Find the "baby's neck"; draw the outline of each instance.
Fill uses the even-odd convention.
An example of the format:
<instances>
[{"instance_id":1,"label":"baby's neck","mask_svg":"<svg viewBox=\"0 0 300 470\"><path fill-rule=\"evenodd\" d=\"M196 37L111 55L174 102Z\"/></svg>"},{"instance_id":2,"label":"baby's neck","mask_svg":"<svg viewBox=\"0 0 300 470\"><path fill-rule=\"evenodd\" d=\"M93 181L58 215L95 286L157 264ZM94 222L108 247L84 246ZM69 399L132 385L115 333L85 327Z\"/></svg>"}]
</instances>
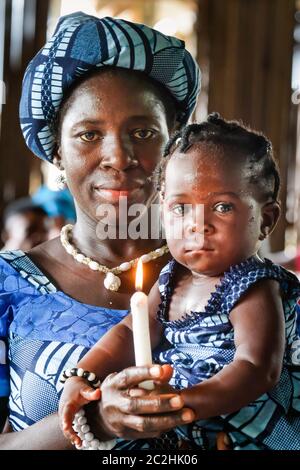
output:
<instances>
[{"instance_id":1,"label":"baby's neck","mask_svg":"<svg viewBox=\"0 0 300 470\"><path fill-rule=\"evenodd\" d=\"M206 285L210 283L220 279L224 276L224 272L221 272L217 274L206 274L193 271L191 269L192 281L193 284L201 286L202 285ZM262 260L258 254L254 253L251 257L256 259L261 262L262 262ZM229 268L225 270L225 272L229 271L231 267L235 265L233 263L233 265L227 267ZM242 261L246 261L246 258L245 260Z\"/></svg>"},{"instance_id":2,"label":"baby's neck","mask_svg":"<svg viewBox=\"0 0 300 470\"><path fill-rule=\"evenodd\" d=\"M204 286L210 284L219 280L223 275L222 273L219 275L213 275L211 276L193 271L191 271L192 277L192 284L197 285L201 287L202 285Z\"/></svg>"},{"instance_id":3,"label":"baby's neck","mask_svg":"<svg viewBox=\"0 0 300 470\"><path fill-rule=\"evenodd\" d=\"M216 290L216 286L220 284L220 280L221 276L209 276L191 271L191 274L181 286L178 284L176 291L177 297L171 305L171 308L169 314L169 319L175 320L193 312L204 312L206 306L212 294Z\"/></svg>"}]
</instances>

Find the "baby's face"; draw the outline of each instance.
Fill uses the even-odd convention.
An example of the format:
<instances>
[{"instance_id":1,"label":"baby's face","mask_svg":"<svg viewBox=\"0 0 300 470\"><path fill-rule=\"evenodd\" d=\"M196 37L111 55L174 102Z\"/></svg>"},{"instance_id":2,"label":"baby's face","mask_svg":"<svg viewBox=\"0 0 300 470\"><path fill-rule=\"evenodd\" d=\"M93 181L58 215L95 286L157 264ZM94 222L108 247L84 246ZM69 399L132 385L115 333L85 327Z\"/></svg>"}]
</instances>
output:
<instances>
[{"instance_id":1,"label":"baby's face","mask_svg":"<svg viewBox=\"0 0 300 470\"><path fill-rule=\"evenodd\" d=\"M221 274L232 265L237 264L256 253L259 247L259 238L261 231L263 203L256 200L254 196L255 189L247 181L246 174L240 161L235 155L226 155L217 149L213 150L200 144L195 144L184 154L176 151L169 162L166 169L163 209L167 241L172 255L177 261L192 271L212 276Z\"/></svg>"}]
</instances>

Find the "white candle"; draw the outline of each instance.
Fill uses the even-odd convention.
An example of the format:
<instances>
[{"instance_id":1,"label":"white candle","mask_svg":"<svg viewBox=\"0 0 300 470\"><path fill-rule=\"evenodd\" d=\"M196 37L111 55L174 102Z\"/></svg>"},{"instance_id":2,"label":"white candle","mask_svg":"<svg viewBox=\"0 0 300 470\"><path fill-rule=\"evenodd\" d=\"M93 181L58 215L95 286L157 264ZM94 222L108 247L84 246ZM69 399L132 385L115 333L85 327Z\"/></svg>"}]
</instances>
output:
<instances>
[{"instance_id":1,"label":"white candle","mask_svg":"<svg viewBox=\"0 0 300 470\"><path fill-rule=\"evenodd\" d=\"M135 360L136 366L152 365L152 357L149 324L149 319L148 298L146 294L140 291L133 293L130 304L131 304L132 324L134 344ZM136 278L136 286L138 290L142 287L142 261L139 259ZM155 387L152 380L148 380L141 383L139 386L146 389L151 390Z\"/></svg>"}]
</instances>

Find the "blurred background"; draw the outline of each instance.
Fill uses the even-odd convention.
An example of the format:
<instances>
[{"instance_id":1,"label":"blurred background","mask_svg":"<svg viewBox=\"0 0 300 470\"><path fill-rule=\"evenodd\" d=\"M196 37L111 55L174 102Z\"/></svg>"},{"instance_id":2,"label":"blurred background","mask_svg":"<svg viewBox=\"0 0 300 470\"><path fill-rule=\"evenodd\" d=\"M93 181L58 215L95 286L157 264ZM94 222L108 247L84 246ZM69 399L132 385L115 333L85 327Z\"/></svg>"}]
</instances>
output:
<instances>
[{"instance_id":1,"label":"blurred background","mask_svg":"<svg viewBox=\"0 0 300 470\"><path fill-rule=\"evenodd\" d=\"M282 216L277 229L263 248L265 256L270 253L281 262L295 262L297 249L300 245L300 222L299 213L300 191L300 0L75 0L0 0L0 228L2 235L2 245L7 246L7 215L15 210L11 203L21 198L35 196L34 205L40 205L45 212L51 236L55 235L63 223L74 220L72 201L58 190L55 180L55 173L49 164L43 164L36 158L32 158L23 140L18 121L18 108L22 78L27 63L53 32L59 16L80 10L100 17L114 16L147 24L164 33L177 36L185 41L188 48L201 67L203 80L201 92L193 119L202 120L210 111L219 111L226 119L241 119L253 128L261 130L272 140L282 177ZM15 223L13 230L20 226L20 221Z\"/></svg>"}]
</instances>

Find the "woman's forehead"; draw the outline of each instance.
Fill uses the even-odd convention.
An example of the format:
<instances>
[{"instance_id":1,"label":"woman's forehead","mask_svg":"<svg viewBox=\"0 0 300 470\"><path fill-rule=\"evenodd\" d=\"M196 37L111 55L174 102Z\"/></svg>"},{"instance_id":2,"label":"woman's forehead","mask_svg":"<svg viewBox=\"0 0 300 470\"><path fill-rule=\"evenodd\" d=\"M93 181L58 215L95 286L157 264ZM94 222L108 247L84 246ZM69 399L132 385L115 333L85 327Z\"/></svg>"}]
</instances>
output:
<instances>
[{"instance_id":1,"label":"woman's forehead","mask_svg":"<svg viewBox=\"0 0 300 470\"><path fill-rule=\"evenodd\" d=\"M153 115L160 114L160 120L162 112L165 114L165 108L160 98L159 94L148 80L140 80L138 74L132 73L123 73L118 73L104 72L94 75L77 86L64 104L65 109L63 113L64 115L68 109L79 109L80 114L84 113L88 115L106 110L110 112L119 109L127 110L128 114L133 113L137 115Z\"/></svg>"}]
</instances>

